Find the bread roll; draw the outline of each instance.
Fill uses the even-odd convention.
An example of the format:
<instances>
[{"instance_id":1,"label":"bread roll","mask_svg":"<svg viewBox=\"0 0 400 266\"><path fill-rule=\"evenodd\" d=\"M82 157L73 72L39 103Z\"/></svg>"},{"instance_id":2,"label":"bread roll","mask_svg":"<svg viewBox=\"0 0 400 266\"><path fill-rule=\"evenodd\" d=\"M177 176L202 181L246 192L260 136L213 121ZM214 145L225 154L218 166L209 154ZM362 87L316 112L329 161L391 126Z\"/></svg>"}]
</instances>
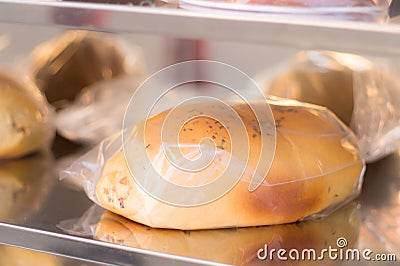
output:
<instances>
[{"instance_id":1,"label":"bread roll","mask_svg":"<svg viewBox=\"0 0 400 266\"><path fill-rule=\"evenodd\" d=\"M95 237L100 240L132 247L210 261L232 265L287 265L312 264L312 260L295 261L291 260L285 261L279 260L274 253L273 260L258 260L257 253L259 249L264 249L267 244L269 250L283 248L288 250L296 248L300 252L306 248L312 248L316 250L318 257L322 248L337 248L336 242L339 237L345 237L348 243L347 248L354 248L357 242L360 219L360 215L355 203L351 203L328 217L284 225L230 229L186 231L159 229L155 229L136 223L110 212L105 212L96 226ZM325 260L314 261L315 265L326 265L338 263L330 259L326 253Z\"/></svg>"},{"instance_id":2,"label":"bread roll","mask_svg":"<svg viewBox=\"0 0 400 266\"><path fill-rule=\"evenodd\" d=\"M4 159L20 157L34 152L48 146L55 132L55 128L52 124L52 110L49 110L47 103L36 87L30 84L20 83L16 78L0 71L0 160Z\"/></svg>"},{"instance_id":3,"label":"bread roll","mask_svg":"<svg viewBox=\"0 0 400 266\"><path fill-rule=\"evenodd\" d=\"M296 100L324 106L331 110L349 126L352 118L354 104L353 91L353 72L357 70L351 64L369 66L369 62L360 57L352 55L323 51L311 51L309 52L301 52L295 56L289 70L277 76L266 89L267 94Z\"/></svg>"},{"instance_id":4,"label":"bread roll","mask_svg":"<svg viewBox=\"0 0 400 266\"><path fill-rule=\"evenodd\" d=\"M250 180L257 164L261 145L258 124L254 119L254 115L247 106L240 104L233 107L240 116L246 128L250 145L249 159L246 170L237 185L224 196L208 204L188 208L172 206L158 201L147 194L136 184L129 171L122 151L116 154L106 163L96 189L96 196L101 205L111 211L143 224L159 228L171 228L184 230L268 225L294 222L318 214L327 209L332 210L344 202L358 195L364 165L352 141L352 134L326 109L309 105L302 105L292 102L290 106L279 102L271 105L277 128L276 150L272 165L264 183L253 192L248 190ZM189 121L181 130L179 136L179 144L197 144L205 137L213 137L220 151L214 161L216 165L212 165L189 180L188 173L173 167L162 153L161 137L161 129L169 110L146 120L146 149L148 156L161 175L172 182L192 186L200 185L218 178L223 170L220 166L226 166L231 151L229 135L224 127L218 126L208 131L209 124L215 123L211 118L200 116ZM218 117L224 117L225 113L211 104L206 106ZM256 105L255 109L264 107ZM142 164L137 167L148 167Z\"/></svg>"},{"instance_id":5,"label":"bread roll","mask_svg":"<svg viewBox=\"0 0 400 266\"><path fill-rule=\"evenodd\" d=\"M73 100L81 89L98 81L112 78L127 73L126 64L124 56L113 39L103 34L83 31L68 31L56 39L45 43L36 48L33 53L33 74L37 84L40 89L45 92L47 99L52 103L59 100Z\"/></svg>"}]
</instances>

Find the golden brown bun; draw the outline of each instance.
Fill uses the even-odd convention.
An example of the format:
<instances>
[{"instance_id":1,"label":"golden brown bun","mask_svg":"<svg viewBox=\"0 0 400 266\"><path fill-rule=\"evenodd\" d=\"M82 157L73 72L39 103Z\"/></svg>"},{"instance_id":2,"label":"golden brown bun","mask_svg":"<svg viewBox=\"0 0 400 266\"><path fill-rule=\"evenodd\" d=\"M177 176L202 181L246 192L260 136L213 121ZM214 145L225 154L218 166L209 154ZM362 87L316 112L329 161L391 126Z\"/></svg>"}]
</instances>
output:
<instances>
[{"instance_id":1,"label":"golden brown bun","mask_svg":"<svg viewBox=\"0 0 400 266\"><path fill-rule=\"evenodd\" d=\"M368 67L370 63L366 60L360 57L353 55L323 51L311 51L309 52L301 52L294 57L290 70L279 75L274 79L266 90L267 94L296 100L324 106L332 111L349 126L352 117L354 101L353 96L353 75L354 71L360 71Z\"/></svg>"},{"instance_id":2,"label":"golden brown bun","mask_svg":"<svg viewBox=\"0 0 400 266\"><path fill-rule=\"evenodd\" d=\"M106 163L96 189L96 196L102 206L111 211L138 222L157 228L192 229L199 229L254 226L287 223L297 221L311 215L316 214L329 207L334 207L351 197L358 196L360 177L363 171L363 164L356 150L347 137L350 133L343 128L327 110L309 106L288 106L275 104L271 106L277 125L277 143L275 156L269 173L266 178L270 185L264 183L254 192L248 192L249 182L258 160L261 139L258 133L257 124L253 119L253 115L245 105L237 105L233 107L242 118L248 133L250 145L250 154L247 168L237 185L223 197L208 204L196 207L182 208L162 203L147 195L136 184L127 167L123 152L117 153ZM149 119L146 124L147 129L146 142L148 156L157 165L163 165L162 169L157 169L161 175L178 184L195 185L205 184L204 178L211 175L210 181L218 177L223 169L211 166L187 184L188 174L171 166L166 158L159 156L161 144L161 128L169 110ZM224 127L207 128L215 122L207 117L202 116L191 120L182 129L179 136L180 143L198 144L206 136L217 136L214 140L224 152L218 154L214 162L224 164L229 156L230 144L228 133ZM226 114L212 105L207 106L218 118ZM261 104L255 108L264 108Z\"/></svg>"},{"instance_id":3,"label":"golden brown bun","mask_svg":"<svg viewBox=\"0 0 400 266\"><path fill-rule=\"evenodd\" d=\"M347 248L354 248L358 239L359 213L355 203L352 203L329 216L321 219L305 221L291 224L259 227L187 231L160 229L151 228L131 221L110 212L105 212L96 226L95 236L100 240L132 247L211 261L232 265L288 265L299 264L310 265L311 261L296 262L292 261L279 261L275 255L273 260L258 260L257 251L267 243L269 249L276 249L283 248L289 250L296 247L300 252L305 248L314 248L318 253L324 248L337 248L336 241L339 237L344 237L348 242ZM327 258L323 261L314 261L315 265L324 265L338 263Z\"/></svg>"},{"instance_id":4,"label":"golden brown bun","mask_svg":"<svg viewBox=\"0 0 400 266\"><path fill-rule=\"evenodd\" d=\"M33 74L40 89L45 92L47 99L52 103L59 100L73 100L78 93L85 87L101 80L108 79L121 75L126 74L124 56L118 48L115 42L110 38L103 34L80 31L68 31L59 37L36 48L33 54Z\"/></svg>"},{"instance_id":5,"label":"golden brown bun","mask_svg":"<svg viewBox=\"0 0 400 266\"><path fill-rule=\"evenodd\" d=\"M48 146L55 132L52 122L52 114L47 105L47 103L37 88L30 84L25 84L21 83L15 78L3 72L0 72L0 160L4 159L20 157L32 153Z\"/></svg>"}]
</instances>

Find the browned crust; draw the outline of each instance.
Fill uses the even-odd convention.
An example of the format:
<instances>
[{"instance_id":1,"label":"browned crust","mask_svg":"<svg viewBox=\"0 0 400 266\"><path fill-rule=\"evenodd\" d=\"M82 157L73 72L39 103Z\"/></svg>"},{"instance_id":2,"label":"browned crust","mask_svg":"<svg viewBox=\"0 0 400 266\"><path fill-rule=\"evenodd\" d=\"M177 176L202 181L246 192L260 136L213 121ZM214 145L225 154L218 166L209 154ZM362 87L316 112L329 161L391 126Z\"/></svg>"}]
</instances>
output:
<instances>
[{"instance_id":1,"label":"browned crust","mask_svg":"<svg viewBox=\"0 0 400 266\"><path fill-rule=\"evenodd\" d=\"M350 143L340 125L335 122L329 113L320 112L313 108L271 105L274 117L281 120L280 125L277 129L277 149L271 169L266 179L270 185L264 184L252 193L248 191L249 181L251 177L250 171L246 171L239 183L225 196L209 204L190 208L180 208L158 202L139 189L130 175L122 152L117 154L107 162L101 179L97 185L96 194L99 201L105 208L138 222L154 227L184 229L196 229L253 226L294 222L342 202L352 195L357 195L358 185L364 165L354 147ZM148 147L149 156L154 159L160 146L160 135L161 125L167 113L163 113L148 120L147 127L151 128L151 134L146 136L146 145L152 144ZM252 123L245 120L253 153L249 160L249 167L256 165L258 158L259 137L252 138L254 129ZM196 130L186 135L181 133L180 140L196 142L209 133L196 127ZM174 172L173 181L179 182L185 179L185 175L178 171ZM236 111L244 117L251 117L239 106ZM219 132L221 137L225 134L222 128ZM230 143L226 141L228 148Z\"/></svg>"}]
</instances>

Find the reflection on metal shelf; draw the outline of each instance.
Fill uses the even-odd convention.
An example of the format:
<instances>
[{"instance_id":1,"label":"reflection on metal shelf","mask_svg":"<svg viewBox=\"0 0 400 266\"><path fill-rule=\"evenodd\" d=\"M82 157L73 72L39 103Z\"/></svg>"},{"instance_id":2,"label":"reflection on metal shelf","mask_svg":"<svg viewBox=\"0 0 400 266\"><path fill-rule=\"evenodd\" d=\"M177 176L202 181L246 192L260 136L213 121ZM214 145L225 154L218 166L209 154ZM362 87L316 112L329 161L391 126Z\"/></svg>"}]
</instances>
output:
<instances>
[{"instance_id":1,"label":"reflection on metal shelf","mask_svg":"<svg viewBox=\"0 0 400 266\"><path fill-rule=\"evenodd\" d=\"M389 156L382 160L370 165L369 170L367 167L367 175L365 179L364 190L362 195L364 224L365 229L375 236L382 249L387 250L396 254L398 259L400 259L400 173L400 152ZM362 243L361 244L366 245L369 243Z\"/></svg>"},{"instance_id":2,"label":"reflection on metal shelf","mask_svg":"<svg viewBox=\"0 0 400 266\"><path fill-rule=\"evenodd\" d=\"M0 245L0 265L13 266L27 265L29 262L29 266L94 266L100 264L96 264L88 262L84 262L77 260L60 257L53 255L15 247L10 246Z\"/></svg>"},{"instance_id":3,"label":"reflection on metal shelf","mask_svg":"<svg viewBox=\"0 0 400 266\"><path fill-rule=\"evenodd\" d=\"M99 263L122 265L196 265L200 264L217 265L216 263L181 257L157 252L125 247L88 238L74 236L62 232L57 226L61 221L81 216L92 203L82 191L67 189L68 185L58 181L58 176L54 171L50 171L45 174L52 174L53 181L47 180L48 186L39 183L46 192L46 196L44 201L42 194L28 187L26 192L35 206L34 212L27 211L20 213L17 220L12 212L7 215L0 215L0 243L21 247L67 257ZM61 138L57 137L53 146L53 153L57 156L63 156L69 152L82 151L77 146ZM26 159L31 160L42 160L35 163L39 165L48 164L48 157L35 155ZM16 174L20 174L20 168L15 169L7 167L8 173L0 172L1 178L9 177L14 169ZM13 200L8 198L8 204L2 204L0 214L4 214L4 209L10 205L20 203L10 202ZM61 157L56 161L52 161L50 168L58 168L58 164L65 157ZM14 188L0 184L3 194ZM33 207L28 203L23 202L28 210ZM26 172L37 173L29 168ZM32 176L33 180L37 179L41 176ZM17 212L22 208L16 208ZM34 195L39 199L37 201Z\"/></svg>"},{"instance_id":4,"label":"reflection on metal shelf","mask_svg":"<svg viewBox=\"0 0 400 266\"><path fill-rule=\"evenodd\" d=\"M126 5L117 5L74 2L23 1L19 0L12 1L0 0L0 22L47 26L56 26L114 32L137 33L142 33L193 39L209 39L291 46L301 49L329 49L347 52L367 53L379 55L387 55L400 54L400 27L397 25L343 21L295 19L284 15L240 14L224 14L204 12L197 13L184 10L168 5L160 7L142 7Z\"/></svg>"},{"instance_id":5,"label":"reflection on metal shelf","mask_svg":"<svg viewBox=\"0 0 400 266\"><path fill-rule=\"evenodd\" d=\"M214 261L231 265L257 265L272 262L280 264L278 258L273 254L273 262L270 257L264 261L257 256L257 251L267 245L271 248L279 248L288 250L293 249L301 250L305 248L312 248L317 252L329 246L337 247L337 239L345 237L348 248L356 248L360 223L360 212L356 202L352 202L329 216L322 219L312 220L289 224L256 227L221 229L186 231L151 228L134 222L94 205L79 219L71 220L62 223L64 229L71 233L80 233L85 232L90 236L105 242L115 243L121 246L126 246L201 259L207 261ZM321 257L320 261L307 261L311 265L330 264L330 259Z\"/></svg>"},{"instance_id":6,"label":"reflection on metal shelf","mask_svg":"<svg viewBox=\"0 0 400 266\"><path fill-rule=\"evenodd\" d=\"M220 263L228 263L235 259L239 261L243 258L236 252L249 251L245 255L254 259L254 248L261 248L264 239L273 236L281 236L282 241L286 239L288 244L301 245L312 238L319 241L310 241L318 249L325 239L335 240L340 235L323 235L326 230L345 235L348 244L360 249L370 248L377 252L399 254L399 240L400 203L399 199L400 183L400 153L396 153L378 162L368 165L363 192L359 202L362 209L356 209L350 205L323 220L309 221L297 224L259 228L213 230L189 233L173 230L148 229L147 227L134 223L113 214L104 214L101 218L101 227L93 227L86 236L72 234L57 227L61 222L84 216L87 209L93 204L83 192L67 188L66 184L57 181L58 177L54 175L55 185L50 187L45 200L31 213L26 212L25 217L15 220L3 216L0 222L0 243L33 249L64 256L100 263L124 265L192 265L198 264L213 265ZM76 152L77 147L57 138L54 148L57 155ZM62 156L54 162L56 167L63 160ZM162 245L165 241L170 244L167 249ZM216 254L217 247L225 250ZM125 243L120 242L118 237L125 238ZM233 249L224 249L225 245ZM107 234L113 237L107 239ZM279 245L285 243L277 241ZM241 242L248 246L242 246Z\"/></svg>"}]
</instances>

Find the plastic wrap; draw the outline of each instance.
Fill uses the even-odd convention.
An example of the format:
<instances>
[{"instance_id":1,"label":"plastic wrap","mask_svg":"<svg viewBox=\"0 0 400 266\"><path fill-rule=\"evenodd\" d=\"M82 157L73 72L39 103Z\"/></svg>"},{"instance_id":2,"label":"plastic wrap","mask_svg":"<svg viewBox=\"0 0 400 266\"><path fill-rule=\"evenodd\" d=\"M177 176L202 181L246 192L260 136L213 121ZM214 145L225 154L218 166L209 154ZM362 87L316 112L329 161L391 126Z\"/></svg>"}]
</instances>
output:
<instances>
[{"instance_id":1,"label":"plastic wrap","mask_svg":"<svg viewBox=\"0 0 400 266\"><path fill-rule=\"evenodd\" d=\"M54 119L54 113L52 108L48 104L44 97L34 84L27 78L23 75L19 76L10 74L0 69L0 160L21 157L39 150L48 148L55 134Z\"/></svg>"},{"instance_id":2,"label":"plastic wrap","mask_svg":"<svg viewBox=\"0 0 400 266\"><path fill-rule=\"evenodd\" d=\"M56 124L59 133L66 138L70 140L87 143L96 144L102 140L120 131L122 127L122 120L126 108L132 95L141 82L143 78L135 75L136 76L125 76L119 77L109 80L98 82L93 85L86 88L78 95L73 104L61 110L57 113Z\"/></svg>"},{"instance_id":3,"label":"plastic wrap","mask_svg":"<svg viewBox=\"0 0 400 266\"><path fill-rule=\"evenodd\" d=\"M118 77L108 80L98 82L82 90L73 103L58 112L56 119L56 124L58 132L64 137L70 140L90 144L96 144L108 137L121 131L123 124L123 117L129 102L134 92L144 79L144 75L135 74ZM170 100L184 99L191 96L195 95L192 89L176 91L168 94ZM168 103L160 102L157 109L161 111L169 108ZM144 103L139 103L138 108L148 108ZM146 92L150 95L157 94L156 90ZM118 90L118 94L114 92Z\"/></svg>"},{"instance_id":4,"label":"plastic wrap","mask_svg":"<svg viewBox=\"0 0 400 266\"><path fill-rule=\"evenodd\" d=\"M275 253L272 259L268 258L264 261L257 257L258 249L265 249L265 244L270 249L298 249L300 253L304 248L314 248L319 255L320 250L330 247L337 248L337 238L344 237L347 241L347 248L353 248L357 246L358 233L360 222L360 213L356 203L352 202L332 215L319 220L305 221L294 224L247 228L189 231L155 229L131 221L102 209L94 204L81 218L61 222L58 226L69 234L91 237L99 240L124 246L177 255L232 265L256 265L260 263L285 264L285 261L279 261ZM331 260L326 256L325 260L314 261L315 265L328 265L338 263ZM305 265L313 264L312 260L304 261ZM292 262L296 265L303 264L299 261Z\"/></svg>"},{"instance_id":5,"label":"plastic wrap","mask_svg":"<svg viewBox=\"0 0 400 266\"><path fill-rule=\"evenodd\" d=\"M388 10L391 0L344 0L340 1L336 0L327 1L315 0L288 0L284 1L264 0L249 0L245 1L241 0L180 0L180 6L183 8L198 11L206 10L216 12L251 12L253 16L269 14L269 16L274 15L285 15L285 17L299 18L303 19L312 20L321 19L325 20L329 19L340 20L374 21L381 22L386 20L388 16Z\"/></svg>"},{"instance_id":6,"label":"plastic wrap","mask_svg":"<svg viewBox=\"0 0 400 266\"><path fill-rule=\"evenodd\" d=\"M327 215L358 195L360 191L364 169L364 163L358 152L353 133L326 108L288 100L276 99L269 102L275 117L277 136L277 148L271 169L264 181L255 191L249 191L250 176L258 169L254 164L259 154L260 145L256 132L260 132L252 123L252 116L247 116L241 105L232 105L239 113L247 127L252 150L248 161L241 161L240 157L230 154L230 139L225 137L224 129L218 126L214 133L202 129L202 124L210 121L193 121L192 132L185 135L180 143L189 156L198 156L208 150L199 150L200 140L208 134L214 134L216 143L222 142L217 148L215 161L200 173L185 174L168 161L165 156L173 148L166 145L158 145L156 138L159 129L157 124L168 111L150 119L148 123L152 132L149 140L154 141L146 145L151 164L140 164L145 170L153 166L162 176L172 182L186 186L200 186L213 181L224 171L231 155L234 162L233 171L244 166L246 170L237 185L221 198L204 205L193 207L180 207L161 202L150 196L137 185L131 176L122 151L122 139L118 134L104 141L97 147L79 159L61 174L62 178L79 180L90 198L99 205L135 221L154 227L182 229L202 229L228 227L242 227L293 222L304 219L322 217ZM157 189L164 190L158 183L154 183ZM216 215L214 210L220 210L222 215ZM209 104L208 108L212 110L213 106Z\"/></svg>"},{"instance_id":7,"label":"plastic wrap","mask_svg":"<svg viewBox=\"0 0 400 266\"><path fill-rule=\"evenodd\" d=\"M145 71L141 51L137 46L128 46L120 40L107 34L85 31L66 31L64 34L40 45L33 52L31 58L31 67L30 71L33 79L41 90L45 93L48 100L57 107L62 107L66 104L65 101L72 101L82 89L98 81L111 79L120 76L130 74L141 75Z\"/></svg>"},{"instance_id":8,"label":"plastic wrap","mask_svg":"<svg viewBox=\"0 0 400 266\"><path fill-rule=\"evenodd\" d=\"M368 162L375 161L400 148L400 78L384 64L374 63L362 57L354 55L327 51L309 51L300 53L290 60L257 75L255 79L267 94L285 97L328 107L354 131L358 139L358 144L362 157Z\"/></svg>"}]
</instances>

